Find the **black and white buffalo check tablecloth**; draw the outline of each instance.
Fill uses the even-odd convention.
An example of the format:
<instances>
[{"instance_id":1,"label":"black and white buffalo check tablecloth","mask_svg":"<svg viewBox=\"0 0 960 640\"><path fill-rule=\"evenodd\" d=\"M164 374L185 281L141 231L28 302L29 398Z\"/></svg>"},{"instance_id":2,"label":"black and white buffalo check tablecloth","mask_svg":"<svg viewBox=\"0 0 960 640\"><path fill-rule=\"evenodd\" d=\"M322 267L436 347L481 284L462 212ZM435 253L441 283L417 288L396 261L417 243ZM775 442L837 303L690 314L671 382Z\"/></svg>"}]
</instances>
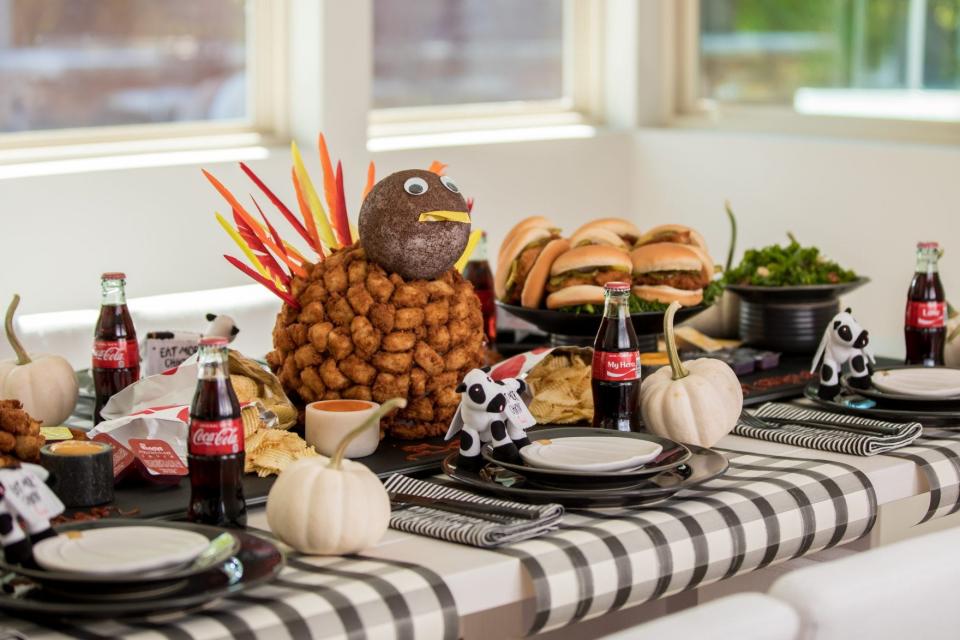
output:
<instances>
[{"instance_id":1,"label":"black and white buffalo check tablecloth","mask_svg":"<svg viewBox=\"0 0 960 640\"><path fill-rule=\"evenodd\" d=\"M483 552L518 558L534 585L536 604L530 633L556 628L852 541L869 533L877 517L877 498L868 478L850 463L822 460L820 452L796 449L788 457L721 449L731 462L727 474L653 509L566 513L559 529L541 537ZM232 636L241 638L328 637L422 639L458 637L458 616L451 592L435 572L415 564L363 557L313 558L292 555L278 581L220 603L210 609L168 621L137 622L103 621L69 627L52 621L29 622L3 618L0 624L30 637L215 639ZM925 476L930 488L930 502L924 521L960 510L960 432L930 431L908 447L884 454L911 460Z\"/></svg>"}]
</instances>

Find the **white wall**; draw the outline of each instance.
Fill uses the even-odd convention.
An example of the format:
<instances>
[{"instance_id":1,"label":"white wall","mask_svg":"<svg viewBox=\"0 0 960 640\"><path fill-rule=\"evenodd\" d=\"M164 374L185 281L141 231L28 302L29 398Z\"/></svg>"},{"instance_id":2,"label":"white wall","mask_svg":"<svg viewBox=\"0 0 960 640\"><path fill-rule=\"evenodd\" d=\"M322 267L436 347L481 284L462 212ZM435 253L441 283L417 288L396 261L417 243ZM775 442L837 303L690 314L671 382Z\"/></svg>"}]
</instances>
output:
<instances>
[{"instance_id":1,"label":"white wall","mask_svg":"<svg viewBox=\"0 0 960 640\"><path fill-rule=\"evenodd\" d=\"M947 251L940 268L948 296L960 302L960 240L957 235L958 207L960 203L960 148L943 146L926 146L785 136L673 129L645 129L636 134L632 201L644 226L673 219L703 228L715 258L722 261L727 251L729 234L721 203L729 198L739 219L739 249L786 241L785 232L791 229L802 243L818 245L826 255L872 278L872 283L847 297L856 316L870 330L879 353L902 356L903 307L913 268L916 240L938 240Z\"/></svg>"}]
</instances>

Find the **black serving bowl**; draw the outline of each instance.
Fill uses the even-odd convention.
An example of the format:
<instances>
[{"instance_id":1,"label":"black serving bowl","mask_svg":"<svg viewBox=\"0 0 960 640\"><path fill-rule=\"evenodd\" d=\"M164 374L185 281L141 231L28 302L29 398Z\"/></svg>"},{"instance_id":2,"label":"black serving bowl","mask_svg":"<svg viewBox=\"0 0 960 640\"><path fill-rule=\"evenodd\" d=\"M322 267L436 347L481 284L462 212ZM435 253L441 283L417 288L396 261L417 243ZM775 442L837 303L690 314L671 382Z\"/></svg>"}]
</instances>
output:
<instances>
[{"instance_id":1,"label":"black serving bowl","mask_svg":"<svg viewBox=\"0 0 960 640\"><path fill-rule=\"evenodd\" d=\"M727 289L740 297L739 334L747 345L792 354L814 354L829 322L840 310L840 296L850 292L869 282L869 278L862 277L850 282L820 285L782 286L727 285Z\"/></svg>"}]
</instances>

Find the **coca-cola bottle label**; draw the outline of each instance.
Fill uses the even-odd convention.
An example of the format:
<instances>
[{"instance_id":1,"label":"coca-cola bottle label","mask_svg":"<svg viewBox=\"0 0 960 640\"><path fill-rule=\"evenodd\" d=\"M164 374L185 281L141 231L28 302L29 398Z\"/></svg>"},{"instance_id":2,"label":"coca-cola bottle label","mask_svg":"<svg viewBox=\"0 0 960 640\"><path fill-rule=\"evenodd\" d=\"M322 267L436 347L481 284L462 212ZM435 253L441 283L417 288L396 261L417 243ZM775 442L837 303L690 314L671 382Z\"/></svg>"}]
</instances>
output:
<instances>
[{"instance_id":1,"label":"coca-cola bottle label","mask_svg":"<svg viewBox=\"0 0 960 640\"><path fill-rule=\"evenodd\" d=\"M640 360L638 351L607 352L595 350L592 365L592 374L594 379L613 382L623 382L632 381L640 378Z\"/></svg>"},{"instance_id":2,"label":"coca-cola bottle label","mask_svg":"<svg viewBox=\"0 0 960 640\"><path fill-rule=\"evenodd\" d=\"M946 322L946 305L944 302L932 301L909 301L907 305L905 323L908 327L924 329L945 327Z\"/></svg>"},{"instance_id":3,"label":"coca-cola bottle label","mask_svg":"<svg viewBox=\"0 0 960 640\"><path fill-rule=\"evenodd\" d=\"M130 368L139 366L139 351L136 339L126 340L95 340L92 352L92 364L93 368L110 369Z\"/></svg>"},{"instance_id":4,"label":"coca-cola bottle label","mask_svg":"<svg viewBox=\"0 0 960 640\"><path fill-rule=\"evenodd\" d=\"M190 424L190 430L188 450L191 455L210 456L235 454L244 451L244 430L241 418L237 418L209 421L192 418Z\"/></svg>"}]
</instances>

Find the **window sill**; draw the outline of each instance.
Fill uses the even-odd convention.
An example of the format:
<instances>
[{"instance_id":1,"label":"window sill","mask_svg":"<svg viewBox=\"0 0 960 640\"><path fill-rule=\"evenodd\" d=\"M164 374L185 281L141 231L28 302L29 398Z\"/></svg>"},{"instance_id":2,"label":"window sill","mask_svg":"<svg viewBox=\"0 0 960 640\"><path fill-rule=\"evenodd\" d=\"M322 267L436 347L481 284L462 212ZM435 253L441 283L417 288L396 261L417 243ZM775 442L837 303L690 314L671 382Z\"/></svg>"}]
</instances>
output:
<instances>
[{"instance_id":1,"label":"window sill","mask_svg":"<svg viewBox=\"0 0 960 640\"><path fill-rule=\"evenodd\" d=\"M496 144L553 140L594 138L598 133L598 128L589 123L551 125L543 124L535 126L477 129L468 129L400 135L391 135L371 136L367 143L367 150L372 153L416 149Z\"/></svg>"}]
</instances>

